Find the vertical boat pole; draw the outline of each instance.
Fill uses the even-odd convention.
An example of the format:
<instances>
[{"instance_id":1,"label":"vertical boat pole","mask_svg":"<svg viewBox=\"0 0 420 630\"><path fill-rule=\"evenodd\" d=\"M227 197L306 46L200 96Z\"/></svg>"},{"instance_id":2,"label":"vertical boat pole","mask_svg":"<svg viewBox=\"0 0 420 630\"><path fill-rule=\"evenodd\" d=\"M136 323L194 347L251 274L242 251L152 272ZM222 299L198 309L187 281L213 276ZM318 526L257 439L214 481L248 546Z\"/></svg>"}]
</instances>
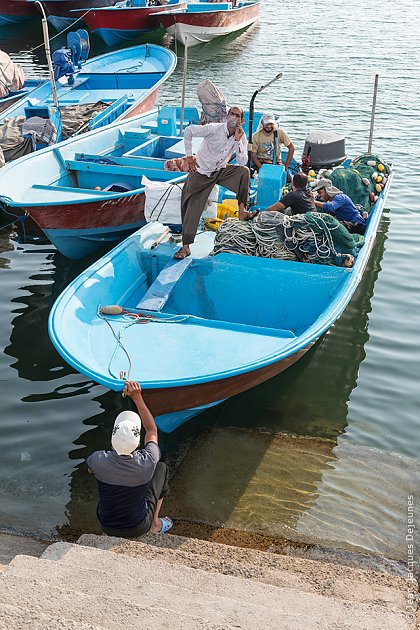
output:
<instances>
[{"instance_id":1,"label":"vertical boat pole","mask_svg":"<svg viewBox=\"0 0 420 630\"><path fill-rule=\"evenodd\" d=\"M184 135L183 134L184 110L185 108L186 79L187 75L188 51L188 37L186 34L184 42L184 62L183 75L182 98L181 103L180 126L180 136Z\"/></svg>"},{"instance_id":2,"label":"vertical boat pole","mask_svg":"<svg viewBox=\"0 0 420 630\"><path fill-rule=\"evenodd\" d=\"M379 76L377 73L375 76L374 92L373 97L371 117L370 132L369 136L368 149L368 153L371 153L373 136L374 123L376 106L377 91L378 85L378 80Z\"/></svg>"},{"instance_id":3,"label":"vertical boat pole","mask_svg":"<svg viewBox=\"0 0 420 630\"><path fill-rule=\"evenodd\" d=\"M41 11L43 16L42 23L44 42L46 57L49 70L52 89L53 97L53 102L58 111L59 106L54 75L54 72L51 57L50 47L49 40L48 25L44 9L42 3L38 0L36 0L35 4L39 5Z\"/></svg>"},{"instance_id":4,"label":"vertical boat pole","mask_svg":"<svg viewBox=\"0 0 420 630\"><path fill-rule=\"evenodd\" d=\"M262 86L253 93L250 103L249 110L249 119L248 142L248 169L251 165L252 141L252 133L254 118L254 102L257 95L274 82L282 77L282 73L278 73L274 78L264 85Z\"/></svg>"}]
</instances>

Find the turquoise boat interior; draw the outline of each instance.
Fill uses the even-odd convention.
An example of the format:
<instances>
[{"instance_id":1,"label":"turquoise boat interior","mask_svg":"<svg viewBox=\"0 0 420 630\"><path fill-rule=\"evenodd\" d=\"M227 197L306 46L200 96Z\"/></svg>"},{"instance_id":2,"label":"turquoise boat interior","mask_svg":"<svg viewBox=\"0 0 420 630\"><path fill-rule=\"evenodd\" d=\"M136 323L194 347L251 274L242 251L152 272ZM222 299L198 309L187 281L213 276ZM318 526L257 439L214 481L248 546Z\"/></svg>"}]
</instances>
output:
<instances>
[{"instance_id":1,"label":"turquoise boat interior","mask_svg":"<svg viewBox=\"0 0 420 630\"><path fill-rule=\"evenodd\" d=\"M1 169L0 176L1 196L9 207L28 207L49 204L78 204L82 201L92 201L104 197L126 197L144 190L143 177L156 181L180 182L185 180L187 173L163 170L165 161L185 155L185 146L181 131L181 107L167 106L127 120L79 137L71 138L57 146L44 149ZM182 127L199 122L199 110L194 107L185 107L182 118ZM201 142L201 138L194 138L192 151L196 152ZM222 188L221 196L227 197L235 195ZM261 114L256 114L254 121L254 129L258 125ZM255 186L251 191L251 199L255 198Z\"/></svg>"},{"instance_id":2,"label":"turquoise boat interior","mask_svg":"<svg viewBox=\"0 0 420 630\"><path fill-rule=\"evenodd\" d=\"M0 124L7 119L22 116L28 119L35 116L50 119L57 129L57 142L62 139L62 120L69 116L69 107L74 112L76 106L91 105L98 104L97 112L93 111L83 131L93 130L110 124L126 116L166 80L176 67L176 56L171 50L152 44L146 44L108 53L85 61L72 73L66 74L56 81L57 94L60 111L60 117L54 107L54 100L50 81L46 81L26 94L16 103L0 113ZM38 144L37 149L42 149L46 145ZM75 112L70 116L79 115Z\"/></svg>"},{"instance_id":3,"label":"turquoise boat interior","mask_svg":"<svg viewBox=\"0 0 420 630\"><path fill-rule=\"evenodd\" d=\"M192 256L182 265L173 262L173 255L178 247L175 243L163 242L155 250L150 247L166 229L160 223L150 223L134 234L85 272L67 288L51 313L50 332L63 355L72 365L98 382L113 389L121 389L125 376L137 380L146 388L179 386L228 377L259 368L293 352L302 341L302 337L331 306L348 280L350 273L344 268L302 264L297 262L240 256L232 254L209 255L213 247L214 233L201 232L191 248ZM124 315L106 318L98 316L98 307L115 303L124 309ZM131 316L139 313L146 315L142 323ZM130 357L117 341L115 335L120 338ZM167 276L164 283L161 279L165 269Z\"/></svg>"}]
</instances>

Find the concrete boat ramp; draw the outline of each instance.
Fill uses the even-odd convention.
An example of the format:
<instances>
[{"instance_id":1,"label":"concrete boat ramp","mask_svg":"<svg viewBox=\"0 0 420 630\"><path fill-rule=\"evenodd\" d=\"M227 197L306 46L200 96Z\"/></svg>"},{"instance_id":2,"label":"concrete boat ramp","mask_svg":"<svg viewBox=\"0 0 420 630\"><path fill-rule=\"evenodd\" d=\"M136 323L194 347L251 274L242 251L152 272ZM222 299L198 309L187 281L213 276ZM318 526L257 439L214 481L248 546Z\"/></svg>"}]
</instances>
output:
<instances>
[{"instance_id":1,"label":"concrete boat ramp","mask_svg":"<svg viewBox=\"0 0 420 630\"><path fill-rule=\"evenodd\" d=\"M0 628L18 630L29 627L33 630L108 630L163 628L174 630L331 630L414 630L417 624L407 613L407 581L391 569L371 569L372 562L356 567L332 562L231 546L173 535L150 535L131 541L86 533L74 544L66 542L46 543L15 536L0 535Z\"/></svg>"}]
</instances>

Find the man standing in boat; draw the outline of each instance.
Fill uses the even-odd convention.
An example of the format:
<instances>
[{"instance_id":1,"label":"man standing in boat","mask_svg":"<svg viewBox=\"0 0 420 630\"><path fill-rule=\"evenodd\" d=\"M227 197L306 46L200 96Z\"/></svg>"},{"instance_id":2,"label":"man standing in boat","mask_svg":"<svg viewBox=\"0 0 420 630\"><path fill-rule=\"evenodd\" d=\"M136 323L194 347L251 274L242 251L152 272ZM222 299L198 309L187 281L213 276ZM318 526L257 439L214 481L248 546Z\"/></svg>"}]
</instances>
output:
<instances>
[{"instance_id":1,"label":"man standing in boat","mask_svg":"<svg viewBox=\"0 0 420 630\"><path fill-rule=\"evenodd\" d=\"M200 219L205 208L210 192L216 184L223 186L237 194L239 219L250 219L256 214L247 212L245 208L248 201L250 173L246 165L248 157L247 150L247 140L242 126L244 122L243 109L235 106L229 109L225 123L210 123L206 125L191 125L186 128L184 134L185 148L190 172L182 190L181 206L183 247L173 256L178 259L182 259L190 255L190 246L194 241ZM201 137L203 140L196 156L192 156L192 137ZM237 165L227 164L235 153Z\"/></svg>"},{"instance_id":2,"label":"man standing in boat","mask_svg":"<svg viewBox=\"0 0 420 630\"><path fill-rule=\"evenodd\" d=\"M138 412L124 411L117 416L112 433L111 442L113 449L109 451L97 451L87 458L88 471L95 476L98 485L99 501L97 509L97 516L101 529L109 535L130 538L140 536L148 532L157 533L166 533L172 526L172 521L167 517L159 517L159 513L164 497L169 494L168 477L168 467L160 459L157 428L153 416L143 400L140 386L137 382L125 381L124 393L134 401ZM146 432L144 448L138 451L142 421Z\"/></svg>"}]
</instances>

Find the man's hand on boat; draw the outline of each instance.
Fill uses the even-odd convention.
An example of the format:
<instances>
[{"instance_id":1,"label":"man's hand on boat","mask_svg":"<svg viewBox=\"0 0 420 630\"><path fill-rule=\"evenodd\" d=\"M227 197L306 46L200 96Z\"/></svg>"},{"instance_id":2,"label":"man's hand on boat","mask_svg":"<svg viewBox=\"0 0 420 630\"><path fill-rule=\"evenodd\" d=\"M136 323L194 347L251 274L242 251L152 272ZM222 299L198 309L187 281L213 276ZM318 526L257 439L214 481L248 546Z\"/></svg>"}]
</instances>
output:
<instances>
[{"instance_id":1,"label":"man's hand on boat","mask_svg":"<svg viewBox=\"0 0 420 630\"><path fill-rule=\"evenodd\" d=\"M186 156L186 158L188 165L188 170L191 171L196 171L197 169L196 157L193 155L189 156Z\"/></svg>"},{"instance_id":2,"label":"man's hand on boat","mask_svg":"<svg viewBox=\"0 0 420 630\"><path fill-rule=\"evenodd\" d=\"M139 396L141 397L141 387L139 383L135 381L125 381L124 388L122 393L124 397L127 396L133 399Z\"/></svg>"}]
</instances>

